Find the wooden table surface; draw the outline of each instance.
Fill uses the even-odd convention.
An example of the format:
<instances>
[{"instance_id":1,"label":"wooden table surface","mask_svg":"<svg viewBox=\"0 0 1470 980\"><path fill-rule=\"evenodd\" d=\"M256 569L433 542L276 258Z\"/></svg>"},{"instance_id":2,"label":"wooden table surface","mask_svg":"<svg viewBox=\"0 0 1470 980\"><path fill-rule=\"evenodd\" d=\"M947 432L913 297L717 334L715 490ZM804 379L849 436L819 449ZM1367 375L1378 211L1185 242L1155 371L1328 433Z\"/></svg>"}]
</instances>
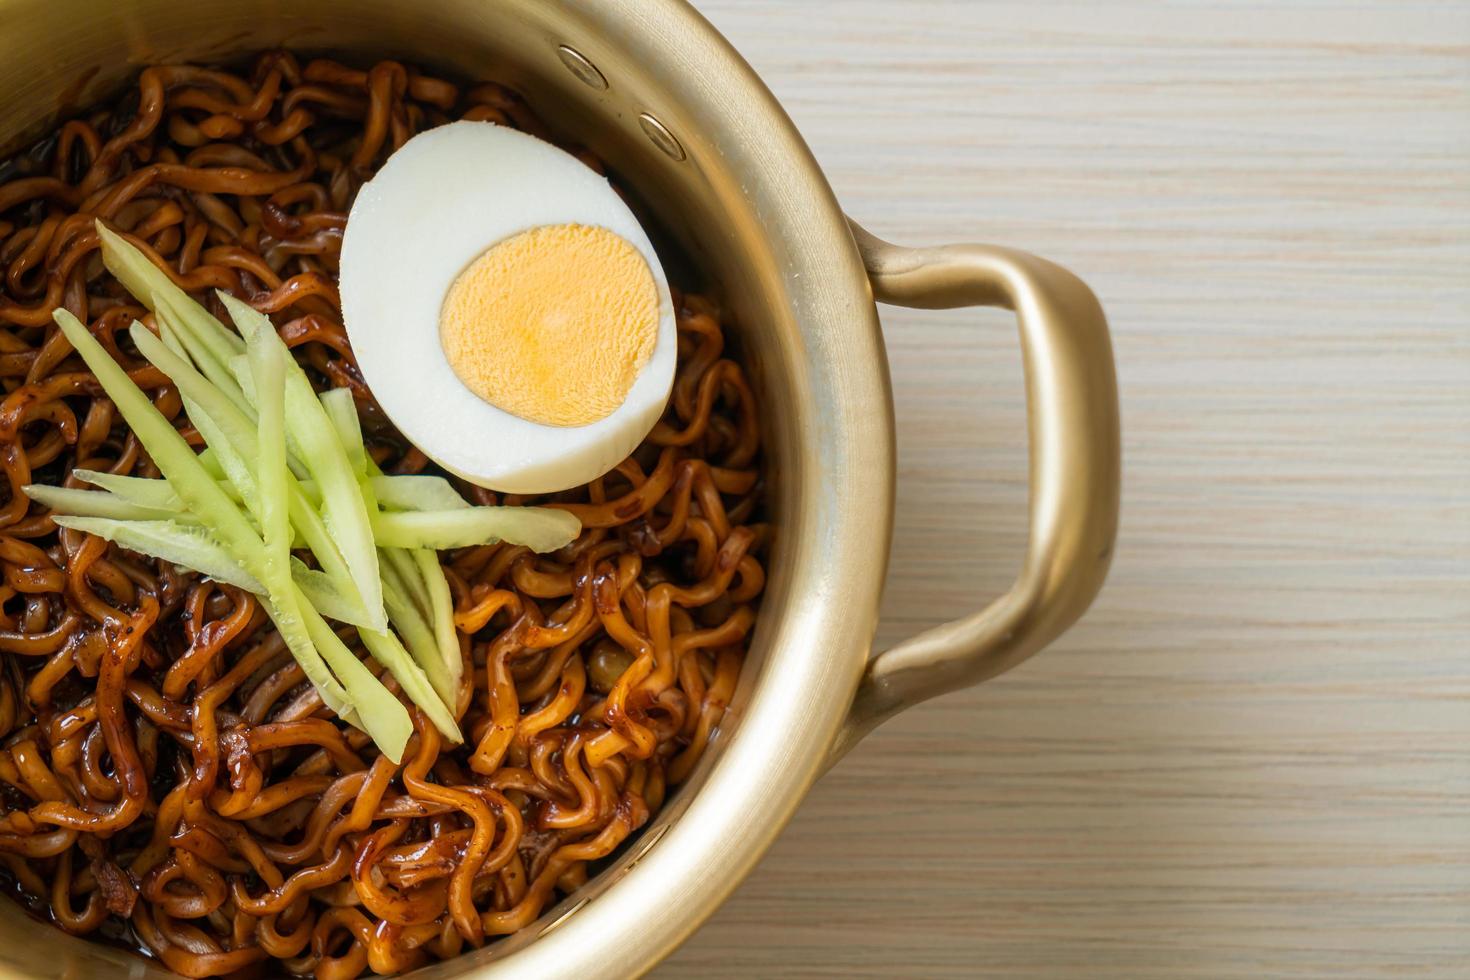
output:
<instances>
[{"instance_id":1,"label":"wooden table surface","mask_svg":"<svg viewBox=\"0 0 1470 980\"><path fill-rule=\"evenodd\" d=\"M1027 247L1073 268L1097 289L1111 317L1122 390L1126 480L1121 534L1110 582L1087 618L1054 646L1005 678L913 710L876 733L818 785L778 844L725 908L656 974L661 977L1022 977L1470 976L1470 101L1470 3L1350 0L1063 4L909 0L704 0L702 7L763 75L806 135L847 209L878 234L907 244L979 239ZM969 610L1005 587L1023 547L1025 449L1019 359L1012 321L1002 313L884 311L900 443L897 521L880 645Z\"/></svg>"}]
</instances>

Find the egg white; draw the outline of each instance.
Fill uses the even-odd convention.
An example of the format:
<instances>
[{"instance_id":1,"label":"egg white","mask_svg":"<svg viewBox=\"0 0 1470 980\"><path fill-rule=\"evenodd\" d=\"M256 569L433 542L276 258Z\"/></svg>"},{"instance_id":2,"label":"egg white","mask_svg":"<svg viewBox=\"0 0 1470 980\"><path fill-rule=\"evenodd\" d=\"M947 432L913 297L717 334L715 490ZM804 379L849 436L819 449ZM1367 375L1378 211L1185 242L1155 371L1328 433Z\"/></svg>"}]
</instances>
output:
<instances>
[{"instance_id":1,"label":"egg white","mask_svg":"<svg viewBox=\"0 0 1470 980\"><path fill-rule=\"evenodd\" d=\"M676 358L676 332L672 301L665 274L643 228L606 180L573 156L533 136L494 123L461 121L419 133L400 148L359 192L346 225L341 251L340 288L345 326L361 372L382 408L407 439L444 468L478 485L508 493L547 493L581 485L612 469L636 447L659 418L670 394ZM439 315L449 289L460 273L491 246L529 228L568 223L602 227L629 241L647 261L658 291L659 323L655 349L621 405L604 419L579 427L548 426L522 419L485 402L464 385L448 362L440 342Z\"/></svg>"}]
</instances>

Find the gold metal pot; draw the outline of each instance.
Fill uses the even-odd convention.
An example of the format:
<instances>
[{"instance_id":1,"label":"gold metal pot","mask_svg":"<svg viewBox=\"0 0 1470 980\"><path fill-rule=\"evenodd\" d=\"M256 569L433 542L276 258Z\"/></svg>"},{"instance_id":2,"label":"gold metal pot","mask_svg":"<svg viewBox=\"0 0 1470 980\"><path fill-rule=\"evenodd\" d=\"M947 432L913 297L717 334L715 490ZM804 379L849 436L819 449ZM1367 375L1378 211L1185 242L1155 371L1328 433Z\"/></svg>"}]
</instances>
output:
<instances>
[{"instance_id":1,"label":"gold metal pot","mask_svg":"<svg viewBox=\"0 0 1470 980\"><path fill-rule=\"evenodd\" d=\"M785 113L748 65L708 23L680 0L0 0L0 147L13 151L66 113L112 92L145 63L216 60L275 45L365 57L395 55L471 77L494 77L517 86L552 124L597 150L650 207L736 314L741 352L763 394L773 515L779 531L759 627L732 709L698 771L617 863L518 936L413 974L417 977L612 977L643 973L696 929L746 875L783 827L813 781L864 733L905 706L1000 674L1050 642L1082 614L1104 579L1116 530L1120 469L1116 387L1105 319L1091 292L1066 270L1024 253L980 244L910 250L879 241L846 220L817 164ZM917 307L1001 306L1015 310L1020 322L1030 419L1030 541L1019 578L1008 593L974 615L925 632L869 660L893 514L894 431L887 365L873 300ZM168 972L114 949L64 935L0 901L0 973L22 977L165 977Z\"/></svg>"}]
</instances>

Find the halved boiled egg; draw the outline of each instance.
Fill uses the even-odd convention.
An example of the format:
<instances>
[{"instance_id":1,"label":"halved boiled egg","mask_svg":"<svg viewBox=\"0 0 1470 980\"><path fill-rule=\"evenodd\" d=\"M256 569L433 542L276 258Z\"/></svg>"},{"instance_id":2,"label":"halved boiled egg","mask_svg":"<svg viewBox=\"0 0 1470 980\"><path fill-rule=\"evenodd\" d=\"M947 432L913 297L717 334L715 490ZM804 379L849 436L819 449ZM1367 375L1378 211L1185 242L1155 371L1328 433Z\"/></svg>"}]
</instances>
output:
<instances>
[{"instance_id":1,"label":"halved boiled egg","mask_svg":"<svg viewBox=\"0 0 1470 980\"><path fill-rule=\"evenodd\" d=\"M512 494L553 492L585 483L610 470L634 449L658 420L670 393L676 358L676 332L669 286L646 233L606 180L569 154L528 134L487 122L457 122L423 132L405 143L361 190L349 215L341 251L340 284L345 325L362 374L383 409L407 439L445 468L476 484Z\"/></svg>"}]
</instances>

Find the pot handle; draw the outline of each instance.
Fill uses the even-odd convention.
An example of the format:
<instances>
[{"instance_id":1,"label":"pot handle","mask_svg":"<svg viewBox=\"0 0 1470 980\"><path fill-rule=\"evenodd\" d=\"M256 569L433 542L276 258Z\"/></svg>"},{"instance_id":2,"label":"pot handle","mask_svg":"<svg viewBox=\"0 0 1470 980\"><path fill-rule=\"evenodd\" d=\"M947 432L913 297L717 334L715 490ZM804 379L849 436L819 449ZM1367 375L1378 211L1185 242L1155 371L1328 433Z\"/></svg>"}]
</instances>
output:
<instances>
[{"instance_id":1,"label":"pot handle","mask_svg":"<svg viewBox=\"0 0 1470 980\"><path fill-rule=\"evenodd\" d=\"M1113 359L1105 316L1092 291L1069 271L1033 255L997 246L970 244L908 249L882 241L850 222L877 301L914 308L1003 307L1017 312L1023 353L1029 425L1029 542L1019 576L1007 592L976 613L917 634L871 659L833 756L834 762L870 730L901 710L935 696L976 684L1010 669L1051 642L1080 617L1100 589L1110 562L1118 521L1121 467L1118 400Z\"/></svg>"}]
</instances>

